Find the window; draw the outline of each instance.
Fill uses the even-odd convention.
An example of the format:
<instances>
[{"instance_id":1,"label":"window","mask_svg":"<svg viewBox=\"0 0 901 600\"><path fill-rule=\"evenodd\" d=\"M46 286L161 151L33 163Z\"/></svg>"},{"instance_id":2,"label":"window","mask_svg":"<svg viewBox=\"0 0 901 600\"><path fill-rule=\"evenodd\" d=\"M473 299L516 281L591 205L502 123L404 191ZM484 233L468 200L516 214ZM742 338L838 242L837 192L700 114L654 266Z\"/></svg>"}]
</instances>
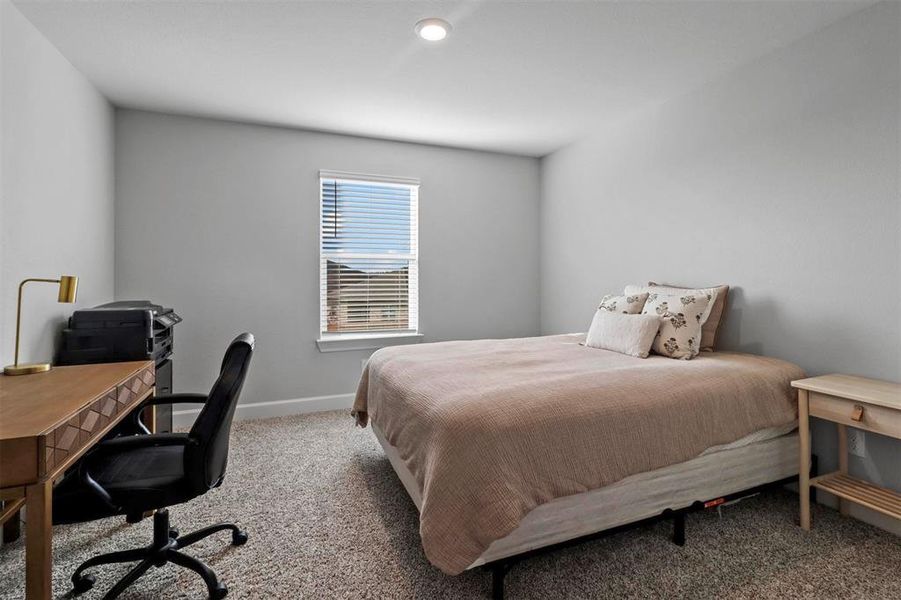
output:
<instances>
[{"instance_id":1,"label":"window","mask_svg":"<svg viewBox=\"0 0 901 600\"><path fill-rule=\"evenodd\" d=\"M403 337L418 333L418 181L413 180L321 171L320 176L320 204L321 210L320 241L320 341L339 338L389 336Z\"/></svg>"}]
</instances>

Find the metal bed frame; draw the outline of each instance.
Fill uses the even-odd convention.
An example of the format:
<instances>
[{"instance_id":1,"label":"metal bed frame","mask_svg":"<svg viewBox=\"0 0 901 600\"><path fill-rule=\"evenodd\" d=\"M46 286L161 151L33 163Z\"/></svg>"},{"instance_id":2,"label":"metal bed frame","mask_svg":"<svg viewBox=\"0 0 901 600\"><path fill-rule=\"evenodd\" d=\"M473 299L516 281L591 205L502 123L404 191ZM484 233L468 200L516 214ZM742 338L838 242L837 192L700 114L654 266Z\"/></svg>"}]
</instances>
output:
<instances>
[{"instance_id":1,"label":"metal bed frame","mask_svg":"<svg viewBox=\"0 0 901 600\"><path fill-rule=\"evenodd\" d=\"M513 566L532 557L548 553L665 520L672 520L673 525L672 542L679 546L684 546L686 539L685 527L687 514L717 507L729 502L753 496L765 490L798 482L799 476L793 476L704 501L696 501L686 507L678 509L667 508L657 515L562 542L539 548L486 563L481 567L491 573L492 586L491 595L492 600L503 600L505 578ZM810 477L816 476L818 469L817 455L811 455ZM810 487L811 503L816 501L816 488Z\"/></svg>"}]
</instances>

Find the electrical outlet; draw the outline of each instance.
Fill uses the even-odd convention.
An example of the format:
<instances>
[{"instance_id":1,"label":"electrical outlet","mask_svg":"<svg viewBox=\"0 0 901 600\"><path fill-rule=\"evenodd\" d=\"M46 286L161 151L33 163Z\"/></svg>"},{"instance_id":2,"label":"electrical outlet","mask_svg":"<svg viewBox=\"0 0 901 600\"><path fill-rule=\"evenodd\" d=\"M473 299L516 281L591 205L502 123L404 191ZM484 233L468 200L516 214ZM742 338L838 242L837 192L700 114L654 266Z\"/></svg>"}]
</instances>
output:
<instances>
[{"instance_id":1,"label":"electrical outlet","mask_svg":"<svg viewBox=\"0 0 901 600\"><path fill-rule=\"evenodd\" d=\"M866 449L865 432L861 430L849 427L847 429L847 441L848 451L851 455L862 458L866 458Z\"/></svg>"}]
</instances>

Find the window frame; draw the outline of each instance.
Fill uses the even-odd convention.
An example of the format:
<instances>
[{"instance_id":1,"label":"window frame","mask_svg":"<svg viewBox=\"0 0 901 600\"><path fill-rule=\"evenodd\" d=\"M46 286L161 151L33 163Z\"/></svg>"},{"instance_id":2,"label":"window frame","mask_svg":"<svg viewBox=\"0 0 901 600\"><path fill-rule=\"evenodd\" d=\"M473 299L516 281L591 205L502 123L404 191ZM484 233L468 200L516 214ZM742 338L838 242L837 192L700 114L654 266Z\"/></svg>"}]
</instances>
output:
<instances>
[{"instance_id":1,"label":"window frame","mask_svg":"<svg viewBox=\"0 0 901 600\"><path fill-rule=\"evenodd\" d=\"M317 196L319 207L319 218L317 224L319 231L318 261L319 265L319 333L316 343L321 352L345 351L374 349L386 346L420 342L423 337L419 327L419 211L420 181L416 178L378 175L329 170L320 170L317 178L318 186ZM329 332L325 329L327 325L327 282L322 279L327 276L322 262L332 255L324 251L323 226L323 180L333 180L340 182L392 185L411 189L411 253L400 256L411 262L408 274L408 301L410 316L409 322L410 328L405 330L392 329L351 332ZM397 256L386 253L385 256Z\"/></svg>"}]
</instances>

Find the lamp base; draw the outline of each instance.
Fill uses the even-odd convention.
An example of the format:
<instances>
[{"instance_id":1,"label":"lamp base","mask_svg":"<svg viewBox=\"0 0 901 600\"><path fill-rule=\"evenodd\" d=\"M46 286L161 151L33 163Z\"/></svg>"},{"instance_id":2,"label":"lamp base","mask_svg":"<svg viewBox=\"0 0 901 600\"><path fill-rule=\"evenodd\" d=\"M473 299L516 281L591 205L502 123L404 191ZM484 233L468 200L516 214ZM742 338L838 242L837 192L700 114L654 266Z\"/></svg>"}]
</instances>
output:
<instances>
[{"instance_id":1,"label":"lamp base","mask_svg":"<svg viewBox=\"0 0 901 600\"><path fill-rule=\"evenodd\" d=\"M48 363L34 363L30 364L8 365L3 370L5 375L23 375L39 373L49 371L52 366Z\"/></svg>"}]
</instances>

